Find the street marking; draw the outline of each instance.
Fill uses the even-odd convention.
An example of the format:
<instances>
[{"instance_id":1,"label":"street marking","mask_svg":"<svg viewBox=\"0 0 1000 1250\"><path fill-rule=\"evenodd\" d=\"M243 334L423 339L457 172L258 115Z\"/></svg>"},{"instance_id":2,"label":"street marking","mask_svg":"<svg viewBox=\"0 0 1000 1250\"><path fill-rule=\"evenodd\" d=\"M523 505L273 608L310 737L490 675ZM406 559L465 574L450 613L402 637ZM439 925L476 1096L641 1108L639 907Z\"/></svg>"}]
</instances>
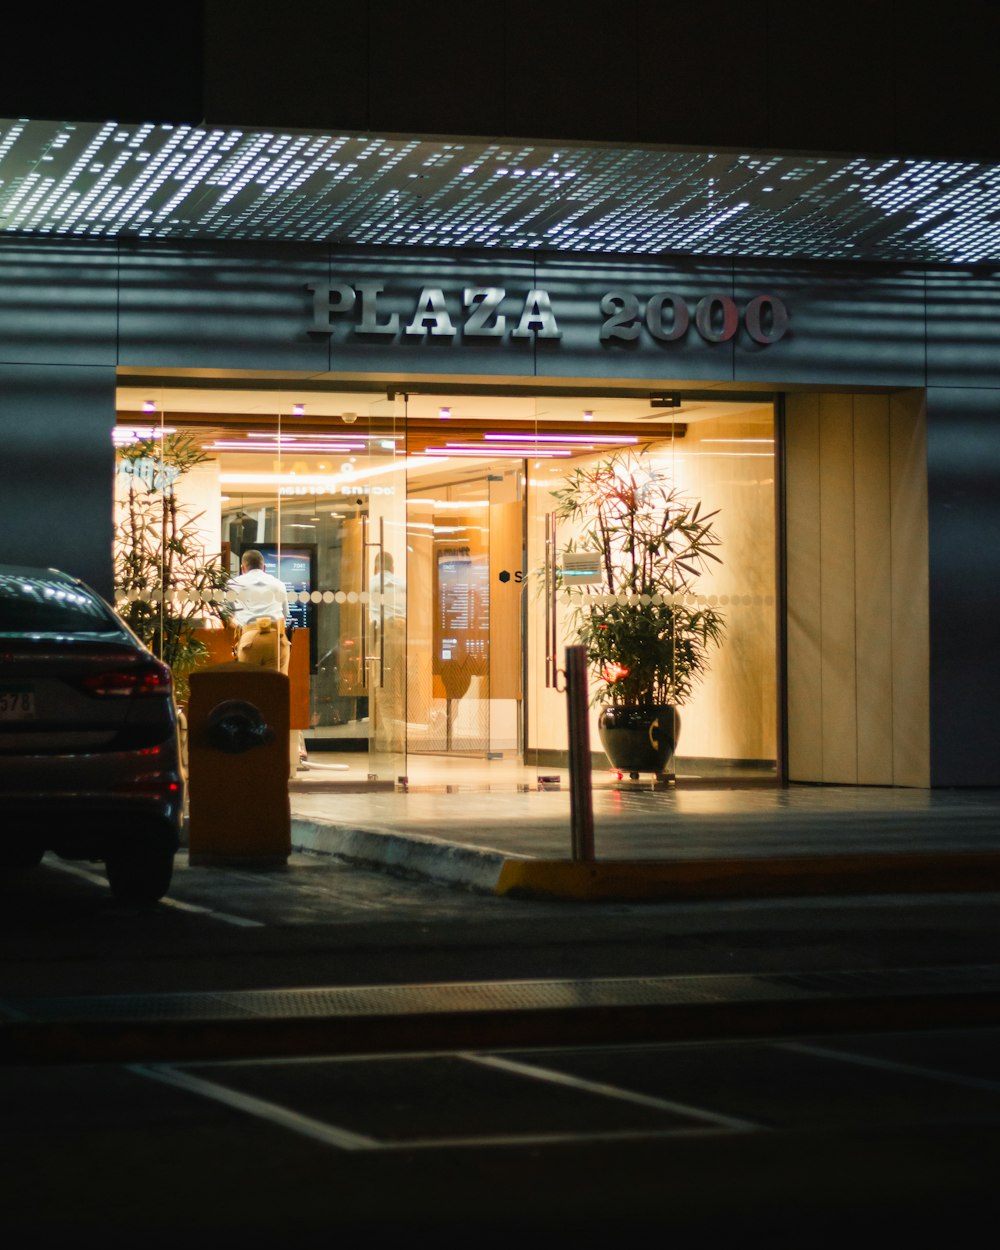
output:
<instances>
[{"instance_id":1,"label":"street marking","mask_svg":"<svg viewBox=\"0 0 1000 1250\"><path fill-rule=\"evenodd\" d=\"M209 908L166 897L159 900L159 904L185 911L206 915L225 923L240 927L266 927L265 923L217 911ZM55 859L45 858L45 866L77 877L109 889L109 883L104 875Z\"/></svg>"},{"instance_id":2,"label":"street marking","mask_svg":"<svg viewBox=\"0 0 1000 1250\"><path fill-rule=\"evenodd\" d=\"M644 1129L613 1131L518 1134L466 1137L419 1138L380 1143L379 1150L439 1149L459 1147L486 1148L500 1146L539 1146L595 1142L642 1141L691 1137L701 1139L731 1135L731 1130L720 1126L696 1126L665 1129Z\"/></svg>"},{"instance_id":3,"label":"street marking","mask_svg":"<svg viewBox=\"0 0 1000 1250\"><path fill-rule=\"evenodd\" d=\"M217 1084L164 1065L140 1065L128 1065L128 1070L136 1074L217 1102L325 1144L347 1150L378 1150L381 1144L377 1140L336 1127L300 1114L279 1105Z\"/></svg>"},{"instance_id":4,"label":"street marking","mask_svg":"<svg viewBox=\"0 0 1000 1250\"><path fill-rule=\"evenodd\" d=\"M59 860L46 857L44 861L44 866L66 873L105 887L109 889L109 884L106 878L99 874Z\"/></svg>"},{"instance_id":5,"label":"street marking","mask_svg":"<svg viewBox=\"0 0 1000 1250\"><path fill-rule=\"evenodd\" d=\"M225 923L240 927L266 927L266 923L221 912L203 906L192 904L171 898L166 897L160 900L161 904L180 910L209 916Z\"/></svg>"},{"instance_id":6,"label":"street marking","mask_svg":"<svg viewBox=\"0 0 1000 1250\"><path fill-rule=\"evenodd\" d=\"M965 1076L943 1070L844 1051L801 1043L778 1043L776 1048L820 1058L836 1060L858 1066L925 1078L991 1092L1000 1092L1000 1081L983 1078Z\"/></svg>"},{"instance_id":7,"label":"street marking","mask_svg":"<svg viewBox=\"0 0 1000 1250\"><path fill-rule=\"evenodd\" d=\"M563 1083L588 1092L607 1093L642 1106L671 1110L679 1108L710 1122L704 1125L582 1132L515 1133L458 1137L405 1138L387 1141L367 1137L300 1114L280 1105L189 1074L174 1066L137 1064L127 1066L133 1073L220 1103L327 1145L341 1149L390 1152L412 1149L439 1149L459 1147L486 1148L498 1146L540 1146L587 1142L639 1141L654 1139L724 1136L736 1131L753 1131L756 1126L668 1102L589 1082L568 1080ZM262 1065L281 1064L281 1060L246 1060L218 1066ZM511 1065L519 1075L539 1076L541 1069L520 1070L525 1065ZM310 1057L304 1061L341 1063L339 1059ZM484 1057L461 1053L460 1058L488 1062ZM502 1061L494 1066L507 1067Z\"/></svg>"},{"instance_id":8,"label":"street marking","mask_svg":"<svg viewBox=\"0 0 1000 1250\"><path fill-rule=\"evenodd\" d=\"M644 1094L601 1082L595 1082L551 1069L496 1056L463 1052L460 1057L470 1062L504 1070L534 1079L635 1104L650 1109L661 1110L696 1118L730 1131L745 1132L762 1131L764 1127L755 1123L671 1100Z\"/></svg>"}]
</instances>

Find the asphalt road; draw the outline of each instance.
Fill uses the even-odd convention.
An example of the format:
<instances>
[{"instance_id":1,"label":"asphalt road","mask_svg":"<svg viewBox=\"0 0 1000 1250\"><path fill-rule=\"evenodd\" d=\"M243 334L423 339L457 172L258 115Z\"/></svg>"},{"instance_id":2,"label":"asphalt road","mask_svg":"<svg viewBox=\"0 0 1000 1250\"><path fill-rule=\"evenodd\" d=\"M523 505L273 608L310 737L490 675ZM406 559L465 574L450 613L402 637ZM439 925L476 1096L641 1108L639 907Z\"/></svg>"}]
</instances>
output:
<instances>
[{"instance_id":1,"label":"asphalt road","mask_svg":"<svg viewBox=\"0 0 1000 1250\"><path fill-rule=\"evenodd\" d=\"M123 993L517 978L639 976L827 968L872 968L1000 962L1000 896L992 894L868 896L685 903L549 902L498 897L347 867L329 856L293 855L286 871L271 872L189 867L181 852L169 898L150 908L130 908L113 903L100 865L69 864L49 856L37 871L0 874L0 996Z\"/></svg>"},{"instance_id":2,"label":"asphalt road","mask_svg":"<svg viewBox=\"0 0 1000 1250\"><path fill-rule=\"evenodd\" d=\"M105 1245L328 1245L340 1236L369 1247L416 1237L441 1245L508 1245L514 1236L569 1247L671 1240L694 1245L764 1239L774 1247L906 1239L913 1245L971 1242L978 1227L998 1214L994 1173L1000 1134L1000 1027L964 1027L940 1018L901 1029L781 1033L621 1045L440 1045L430 1051L247 1057L238 1062L165 1054L152 1059L59 1062L39 1054L1 1067L3 1226L19 1247L87 1236ZM296 855L283 873L189 868L181 854L170 899L147 909L114 904L99 869L48 860L39 870L0 879L0 1006L66 996L148 996L316 987L398 987L545 979L650 978L927 968L957 975L970 966L1000 964L997 895L919 895L687 904L549 903L484 896L346 867L327 857Z\"/></svg>"},{"instance_id":3,"label":"asphalt road","mask_svg":"<svg viewBox=\"0 0 1000 1250\"><path fill-rule=\"evenodd\" d=\"M1000 1139L999 1033L996 1029L818 1037L635 1047L578 1047L226 1063L24 1066L2 1069L4 1232L16 1247L87 1242L109 1246L302 1246L415 1244L509 1246L512 1238L561 1247L647 1244L814 1246L975 1244L999 1213L994 1168Z\"/></svg>"}]
</instances>

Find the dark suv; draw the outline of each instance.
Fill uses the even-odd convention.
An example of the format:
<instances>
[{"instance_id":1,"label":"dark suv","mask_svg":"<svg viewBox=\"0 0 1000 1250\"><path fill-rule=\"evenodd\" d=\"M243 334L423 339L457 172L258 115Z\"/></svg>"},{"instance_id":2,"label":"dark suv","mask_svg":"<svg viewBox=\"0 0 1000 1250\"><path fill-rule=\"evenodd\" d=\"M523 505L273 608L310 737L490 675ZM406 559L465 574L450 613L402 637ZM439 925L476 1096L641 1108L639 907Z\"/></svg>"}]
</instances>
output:
<instances>
[{"instance_id":1,"label":"dark suv","mask_svg":"<svg viewBox=\"0 0 1000 1250\"><path fill-rule=\"evenodd\" d=\"M0 867L27 867L39 863L46 850L68 859L104 860L111 891L123 901L150 902L161 898L169 888L182 820L184 794L177 721L170 670L149 651L100 596L81 581L57 570L0 564Z\"/></svg>"}]
</instances>

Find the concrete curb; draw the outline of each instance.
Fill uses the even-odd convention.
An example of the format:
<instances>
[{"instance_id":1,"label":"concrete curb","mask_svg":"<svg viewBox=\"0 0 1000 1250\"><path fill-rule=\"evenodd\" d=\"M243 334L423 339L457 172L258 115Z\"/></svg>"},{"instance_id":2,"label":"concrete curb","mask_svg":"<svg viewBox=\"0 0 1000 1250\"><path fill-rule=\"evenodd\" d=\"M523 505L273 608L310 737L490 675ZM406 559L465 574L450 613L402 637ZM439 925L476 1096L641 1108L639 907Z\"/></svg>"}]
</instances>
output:
<instances>
[{"instance_id":1,"label":"concrete curb","mask_svg":"<svg viewBox=\"0 0 1000 1250\"><path fill-rule=\"evenodd\" d=\"M378 829L349 827L323 821L292 818L292 848L330 854L357 865L501 896L582 901L691 901L719 899L885 893L941 893L1000 891L1000 851L852 854L670 860L600 860L591 862L534 858L417 835Z\"/></svg>"},{"instance_id":2,"label":"concrete curb","mask_svg":"<svg viewBox=\"0 0 1000 1250\"><path fill-rule=\"evenodd\" d=\"M512 858L501 852L477 848L420 835L403 835L387 830L357 828L295 817L291 822L292 849L302 849L334 855L358 866L374 868L487 893L496 893L502 869Z\"/></svg>"},{"instance_id":3,"label":"concrete curb","mask_svg":"<svg viewBox=\"0 0 1000 1250\"><path fill-rule=\"evenodd\" d=\"M555 860L506 861L498 879L496 893L519 897L539 897L581 900L681 900L878 893L997 891L1000 887L1000 852L938 852L940 853L803 856L766 858L582 862Z\"/></svg>"}]
</instances>

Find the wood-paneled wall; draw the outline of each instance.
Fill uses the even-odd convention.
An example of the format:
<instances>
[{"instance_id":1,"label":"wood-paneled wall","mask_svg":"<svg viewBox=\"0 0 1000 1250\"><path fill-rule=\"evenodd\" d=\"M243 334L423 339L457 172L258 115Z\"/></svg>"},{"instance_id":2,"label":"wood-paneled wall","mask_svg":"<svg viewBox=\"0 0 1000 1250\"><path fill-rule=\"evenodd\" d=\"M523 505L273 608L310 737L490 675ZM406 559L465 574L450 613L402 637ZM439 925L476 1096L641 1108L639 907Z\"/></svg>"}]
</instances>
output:
<instances>
[{"instance_id":1,"label":"wood-paneled wall","mask_svg":"<svg viewBox=\"0 0 1000 1250\"><path fill-rule=\"evenodd\" d=\"M903 390L894 394L797 393L786 398L787 658L789 781L924 787L930 784L929 751L926 419L922 393Z\"/></svg>"}]
</instances>

